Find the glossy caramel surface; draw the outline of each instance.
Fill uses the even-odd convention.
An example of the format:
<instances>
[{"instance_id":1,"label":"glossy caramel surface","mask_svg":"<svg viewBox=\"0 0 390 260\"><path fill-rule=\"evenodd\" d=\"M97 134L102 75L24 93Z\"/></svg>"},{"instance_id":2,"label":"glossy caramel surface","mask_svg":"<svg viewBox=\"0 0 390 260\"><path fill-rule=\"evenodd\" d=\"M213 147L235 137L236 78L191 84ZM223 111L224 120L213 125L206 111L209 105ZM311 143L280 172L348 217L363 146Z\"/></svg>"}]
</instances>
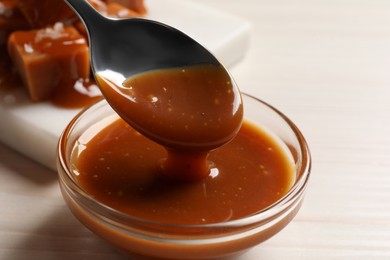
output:
<instances>
[{"instance_id":1,"label":"glossy caramel surface","mask_svg":"<svg viewBox=\"0 0 390 260\"><path fill-rule=\"evenodd\" d=\"M285 195L295 181L294 164L277 142L264 131L246 122L237 135L230 143L214 151L209 155L208 162L211 170L209 176L201 181L191 182L176 181L166 176L161 169L161 161L167 156L164 148L141 135L122 120L119 119L98 133L86 143L80 143L73 152L73 159L75 178L79 186L98 201L123 213L143 219L165 223L188 224L216 223L245 217L256 213L269 206Z\"/></svg>"}]
</instances>

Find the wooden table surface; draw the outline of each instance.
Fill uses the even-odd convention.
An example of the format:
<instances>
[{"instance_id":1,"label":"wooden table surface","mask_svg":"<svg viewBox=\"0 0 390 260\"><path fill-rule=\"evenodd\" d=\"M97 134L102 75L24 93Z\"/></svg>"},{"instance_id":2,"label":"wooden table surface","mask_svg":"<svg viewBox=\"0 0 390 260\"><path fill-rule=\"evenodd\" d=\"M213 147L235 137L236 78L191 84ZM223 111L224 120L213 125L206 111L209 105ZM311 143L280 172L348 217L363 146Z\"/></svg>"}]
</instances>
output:
<instances>
[{"instance_id":1,"label":"wooden table surface","mask_svg":"<svg viewBox=\"0 0 390 260\"><path fill-rule=\"evenodd\" d=\"M290 117L303 132L310 146L313 159L312 177L303 207L291 224L274 237L237 259L241 260L314 259L390 259L390 0L297 0L293 1L285 0L268 1L258 0L193 0L247 18L253 25L251 45L245 58L232 68L232 72L242 91L254 95L275 106ZM29 259L126 259L123 255L87 230L70 214L61 197L58 186L56 173L24 157L0 143L0 260Z\"/></svg>"}]
</instances>

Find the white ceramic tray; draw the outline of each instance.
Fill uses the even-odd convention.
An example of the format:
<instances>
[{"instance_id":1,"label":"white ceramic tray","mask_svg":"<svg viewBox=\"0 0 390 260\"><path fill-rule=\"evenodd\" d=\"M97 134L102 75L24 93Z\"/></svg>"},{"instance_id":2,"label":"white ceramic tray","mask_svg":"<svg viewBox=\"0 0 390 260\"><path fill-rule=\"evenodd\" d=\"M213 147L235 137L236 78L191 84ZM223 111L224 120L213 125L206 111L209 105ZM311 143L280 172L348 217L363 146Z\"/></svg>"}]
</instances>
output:
<instances>
[{"instance_id":1,"label":"white ceramic tray","mask_svg":"<svg viewBox=\"0 0 390 260\"><path fill-rule=\"evenodd\" d=\"M58 139L63 130L70 120L78 113L81 109L62 109L54 106L48 102L35 104L31 103L23 89L17 89L12 92L0 92L0 141L36 161L50 168L55 169L56 148ZM186 33L201 43L212 52L228 67L238 61L244 54L248 46L250 33L250 24L241 18L209 8L191 1L181 0L147 0L148 18L163 22L179 29Z\"/></svg>"}]
</instances>

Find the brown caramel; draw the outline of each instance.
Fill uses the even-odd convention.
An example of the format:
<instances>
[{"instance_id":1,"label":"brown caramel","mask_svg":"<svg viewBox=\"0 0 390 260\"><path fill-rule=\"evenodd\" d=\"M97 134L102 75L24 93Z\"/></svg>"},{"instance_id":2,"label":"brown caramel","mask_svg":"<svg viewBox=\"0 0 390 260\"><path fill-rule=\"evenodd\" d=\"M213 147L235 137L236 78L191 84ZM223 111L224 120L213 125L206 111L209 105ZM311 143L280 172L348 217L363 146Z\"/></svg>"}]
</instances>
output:
<instances>
[{"instance_id":1,"label":"brown caramel","mask_svg":"<svg viewBox=\"0 0 390 260\"><path fill-rule=\"evenodd\" d=\"M65 27L60 22L54 26L39 30L21 31L12 32L8 40L8 48L10 56L26 87L31 97L32 101L40 101L48 99L52 96L55 90L72 86L78 79L88 79L90 74L89 57L88 47L84 37L79 34L75 28L69 26Z\"/></svg>"},{"instance_id":2,"label":"brown caramel","mask_svg":"<svg viewBox=\"0 0 390 260\"><path fill-rule=\"evenodd\" d=\"M159 164L167 155L164 148L141 135L122 120L118 119L98 133L86 143L81 143L73 153L73 159L78 185L98 201L106 205L131 216L162 223L189 224L217 223L242 218L256 213L276 202L288 192L294 182L294 165L292 161L278 142L264 131L249 123L245 122L236 137L229 143L210 153L208 160L211 170L210 176L200 181L192 182L179 182L172 179L163 174Z\"/></svg>"},{"instance_id":3,"label":"brown caramel","mask_svg":"<svg viewBox=\"0 0 390 260\"><path fill-rule=\"evenodd\" d=\"M89 54L86 29L71 8L62 0L1 0L0 5L0 90L10 90L24 85L31 100L35 102L50 101L57 106L68 108L78 108L86 106L101 98L90 75ZM146 9L142 0L87 0L101 15L117 18L126 18L145 15ZM59 32L59 25L65 28L63 32ZM13 62L8 61L10 55Z\"/></svg>"},{"instance_id":4,"label":"brown caramel","mask_svg":"<svg viewBox=\"0 0 390 260\"><path fill-rule=\"evenodd\" d=\"M163 169L167 175L177 179L190 180L199 180L209 175L209 168L207 164L207 158L208 152L230 141L237 133L242 123L243 111L241 96L230 77L222 66L208 65L200 65L187 67L157 70L138 74L118 84L119 78L115 73L108 74L107 72L97 73L96 78L106 99L121 117L141 133L152 140L166 147L169 155L163 164Z\"/></svg>"}]
</instances>

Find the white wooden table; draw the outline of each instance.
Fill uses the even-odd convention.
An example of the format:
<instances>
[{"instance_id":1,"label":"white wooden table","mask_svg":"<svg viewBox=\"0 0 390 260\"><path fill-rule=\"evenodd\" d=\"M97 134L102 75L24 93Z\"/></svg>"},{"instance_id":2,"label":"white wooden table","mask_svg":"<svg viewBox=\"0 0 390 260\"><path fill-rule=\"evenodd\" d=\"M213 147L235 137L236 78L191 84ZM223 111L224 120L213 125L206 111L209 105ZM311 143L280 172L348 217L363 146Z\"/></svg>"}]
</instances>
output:
<instances>
[{"instance_id":1,"label":"white wooden table","mask_svg":"<svg viewBox=\"0 0 390 260\"><path fill-rule=\"evenodd\" d=\"M302 130L311 148L313 159L312 177L303 207L292 223L276 236L242 256L239 260L316 259L390 259L390 1L381 0L293 0L266 1L262 0L196 0L207 5L246 17L253 25L251 45L246 57L231 70L242 91L256 96L272 104L290 117ZM125 259L125 257L87 230L70 214L61 197L57 184L57 177L55 173L0 144L0 260L33 259Z\"/></svg>"}]
</instances>

